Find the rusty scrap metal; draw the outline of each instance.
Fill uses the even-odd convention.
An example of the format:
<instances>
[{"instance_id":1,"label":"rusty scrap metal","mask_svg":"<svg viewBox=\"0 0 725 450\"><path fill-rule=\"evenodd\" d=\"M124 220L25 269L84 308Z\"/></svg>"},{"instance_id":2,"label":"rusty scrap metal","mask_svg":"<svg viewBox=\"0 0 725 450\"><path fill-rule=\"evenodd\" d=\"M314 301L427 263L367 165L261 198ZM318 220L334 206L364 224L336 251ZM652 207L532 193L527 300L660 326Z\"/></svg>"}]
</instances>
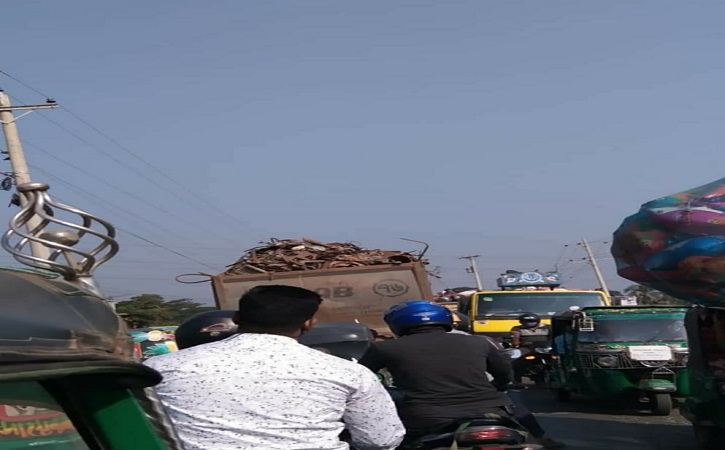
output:
<instances>
[{"instance_id":1,"label":"rusty scrap metal","mask_svg":"<svg viewBox=\"0 0 725 450\"><path fill-rule=\"evenodd\" d=\"M239 275L244 274L299 271L381 265L398 264L416 262L428 263L419 254L400 251L390 251L375 249L365 249L353 243L324 243L311 239L304 238L299 240L289 239L273 239L258 247L248 249L242 257L229 267L225 273L231 275Z\"/></svg>"}]
</instances>

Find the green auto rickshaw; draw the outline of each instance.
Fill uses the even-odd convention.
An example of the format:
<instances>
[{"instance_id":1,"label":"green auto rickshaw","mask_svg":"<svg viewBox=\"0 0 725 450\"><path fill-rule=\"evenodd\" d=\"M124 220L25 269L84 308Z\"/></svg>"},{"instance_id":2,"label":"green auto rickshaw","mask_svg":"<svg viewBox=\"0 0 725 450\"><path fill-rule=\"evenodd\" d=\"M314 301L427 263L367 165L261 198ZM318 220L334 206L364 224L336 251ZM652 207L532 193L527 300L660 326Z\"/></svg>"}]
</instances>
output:
<instances>
[{"instance_id":1,"label":"green auto rickshaw","mask_svg":"<svg viewBox=\"0 0 725 450\"><path fill-rule=\"evenodd\" d=\"M0 269L0 406L0 450L40 449L57 450L182 450L183 446L161 404L152 389L162 378L159 373L137 361L133 356L132 341L124 321L101 295L92 276L92 270L113 257L118 250L114 228L108 223L80 210L53 201L47 194L48 186L40 183L29 183L17 186L25 204L10 222L10 229L2 237L1 244L16 260L37 270ZM89 250L74 247L85 236L95 239L95 247ZM81 216L79 223L72 223L67 216Z\"/></svg>"},{"instance_id":2,"label":"green auto rickshaw","mask_svg":"<svg viewBox=\"0 0 725 450\"><path fill-rule=\"evenodd\" d=\"M647 403L654 415L669 415L673 407L673 396L683 396L689 393L686 365L688 357L688 346L684 323L687 307L648 306L612 306L608 307L592 307L570 310L556 314L552 319L552 346L553 366L551 376L551 387L556 390L559 401L567 401L573 393L595 398L610 398L614 396L631 397Z\"/></svg>"},{"instance_id":3,"label":"green auto rickshaw","mask_svg":"<svg viewBox=\"0 0 725 450\"><path fill-rule=\"evenodd\" d=\"M721 449L725 438L725 307L702 307L696 306L689 311L686 318L686 325L690 347L690 357L688 363L688 374L690 378L691 394L680 407L681 414L692 423L698 445L704 449Z\"/></svg>"},{"instance_id":4,"label":"green auto rickshaw","mask_svg":"<svg viewBox=\"0 0 725 450\"><path fill-rule=\"evenodd\" d=\"M104 300L45 273L20 272L0 269L0 300L4 308L0 321L0 450L14 450L36 448L54 450L82 450L100 448L118 450L174 450L182 448L168 418L150 388L161 381L159 373L133 360L131 341L121 320Z\"/></svg>"}]
</instances>

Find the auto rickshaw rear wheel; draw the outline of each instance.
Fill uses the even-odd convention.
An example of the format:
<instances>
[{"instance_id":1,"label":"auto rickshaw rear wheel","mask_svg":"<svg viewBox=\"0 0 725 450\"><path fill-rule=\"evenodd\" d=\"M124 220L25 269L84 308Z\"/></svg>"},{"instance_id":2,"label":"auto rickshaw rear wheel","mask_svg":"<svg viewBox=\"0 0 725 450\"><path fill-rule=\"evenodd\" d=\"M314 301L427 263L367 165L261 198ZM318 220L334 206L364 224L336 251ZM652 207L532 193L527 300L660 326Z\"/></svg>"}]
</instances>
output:
<instances>
[{"instance_id":1,"label":"auto rickshaw rear wheel","mask_svg":"<svg viewBox=\"0 0 725 450\"><path fill-rule=\"evenodd\" d=\"M651 402L651 410L654 415L662 416L666 416L671 414L673 408L673 404L671 395L667 393L654 393L651 397L650 404Z\"/></svg>"},{"instance_id":2,"label":"auto rickshaw rear wheel","mask_svg":"<svg viewBox=\"0 0 725 450\"><path fill-rule=\"evenodd\" d=\"M722 442L725 437L725 430L710 426L693 425L693 429L695 436L695 440L699 449L706 450L714 450L722 448Z\"/></svg>"}]
</instances>

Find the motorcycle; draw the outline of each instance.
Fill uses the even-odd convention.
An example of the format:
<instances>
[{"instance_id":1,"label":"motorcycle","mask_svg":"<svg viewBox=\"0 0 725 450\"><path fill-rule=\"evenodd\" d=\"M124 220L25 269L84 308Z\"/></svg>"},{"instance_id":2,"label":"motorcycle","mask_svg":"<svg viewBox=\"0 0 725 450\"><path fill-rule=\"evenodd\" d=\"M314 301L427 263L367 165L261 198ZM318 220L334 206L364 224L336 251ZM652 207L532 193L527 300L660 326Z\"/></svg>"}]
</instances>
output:
<instances>
[{"instance_id":1,"label":"motorcycle","mask_svg":"<svg viewBox=\"0 0 725 450\"><path fill-rule=\"evenodd\" d=\"M479 417L460 420L438 433L424 436L413 442L404 446L401 450L509 450L540 450L542 446L527 443L528 433L514 420L501 416L493 415L488 417ZM374 340L374 335L364 324L339 322L318 325L302 336L300 340L303 344L348 360L358 361ZM380 379L394 400L400 398L400 394L387 378L379 374ZM517 349L510 349L506 351L512 359L520 358L522 352ZM340 437L350 444L349 434L345 430Z\"/></svg>"},{"instance_id":2,"label":"motorcycle","mask_svg":"<svg viewBox=\"0 0 725 450\"><path fill-rule=\"evenodd\" d=\"M544 448L537 444L529 443L529 433L524 427L513 419L492 414L487 417L480 417L459 420L440 432L424 436L413 442L401 448L401 450L515 450L539 450ZM520 358L523 353L518 349L510 348L503 351L513 360Z\"/></svg>"},{"instance_id":3,"label":"motorcycle","mask_svg":"<svg viewBox=\"0 0 725 450\"><path fill-rule=\"evenodd\" d=\"M548 385L549 376L552 366L552 362L551 347L535 347L532 352L522 357L525 365L523 376L528 378L534 382L537 386L542 387Z\"/></svg>"}]
</instances>

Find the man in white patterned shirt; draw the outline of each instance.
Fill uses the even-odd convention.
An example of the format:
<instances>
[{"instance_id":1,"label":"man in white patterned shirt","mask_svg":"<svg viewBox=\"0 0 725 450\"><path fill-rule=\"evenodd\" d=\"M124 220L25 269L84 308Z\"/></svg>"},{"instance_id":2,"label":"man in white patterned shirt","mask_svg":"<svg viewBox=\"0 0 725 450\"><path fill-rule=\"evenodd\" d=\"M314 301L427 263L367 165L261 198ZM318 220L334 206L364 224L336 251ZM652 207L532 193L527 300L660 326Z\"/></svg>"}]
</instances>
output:
<instances>
[{"instance_id":1,"label":"man in white patterned shirt","mask_svg":"<svg viewBox=\"0 0 725 450\"><path fill-rule=\"evenodd\" d=\"M362 450L392 450L402 441L405 431L390 397L375 375L365 367L299 344L296 339L315 324L314 317L322 300L318 294L305 289L288 286L257 286L241 297L235 319L240 333L221 341L205 344L147 360L146 364L160 372L165 379L155 388L172 419L187 450L345 450L350 447L338 438L345 427L349 431L354 448Z\"/></svg>"}]
</instances>

